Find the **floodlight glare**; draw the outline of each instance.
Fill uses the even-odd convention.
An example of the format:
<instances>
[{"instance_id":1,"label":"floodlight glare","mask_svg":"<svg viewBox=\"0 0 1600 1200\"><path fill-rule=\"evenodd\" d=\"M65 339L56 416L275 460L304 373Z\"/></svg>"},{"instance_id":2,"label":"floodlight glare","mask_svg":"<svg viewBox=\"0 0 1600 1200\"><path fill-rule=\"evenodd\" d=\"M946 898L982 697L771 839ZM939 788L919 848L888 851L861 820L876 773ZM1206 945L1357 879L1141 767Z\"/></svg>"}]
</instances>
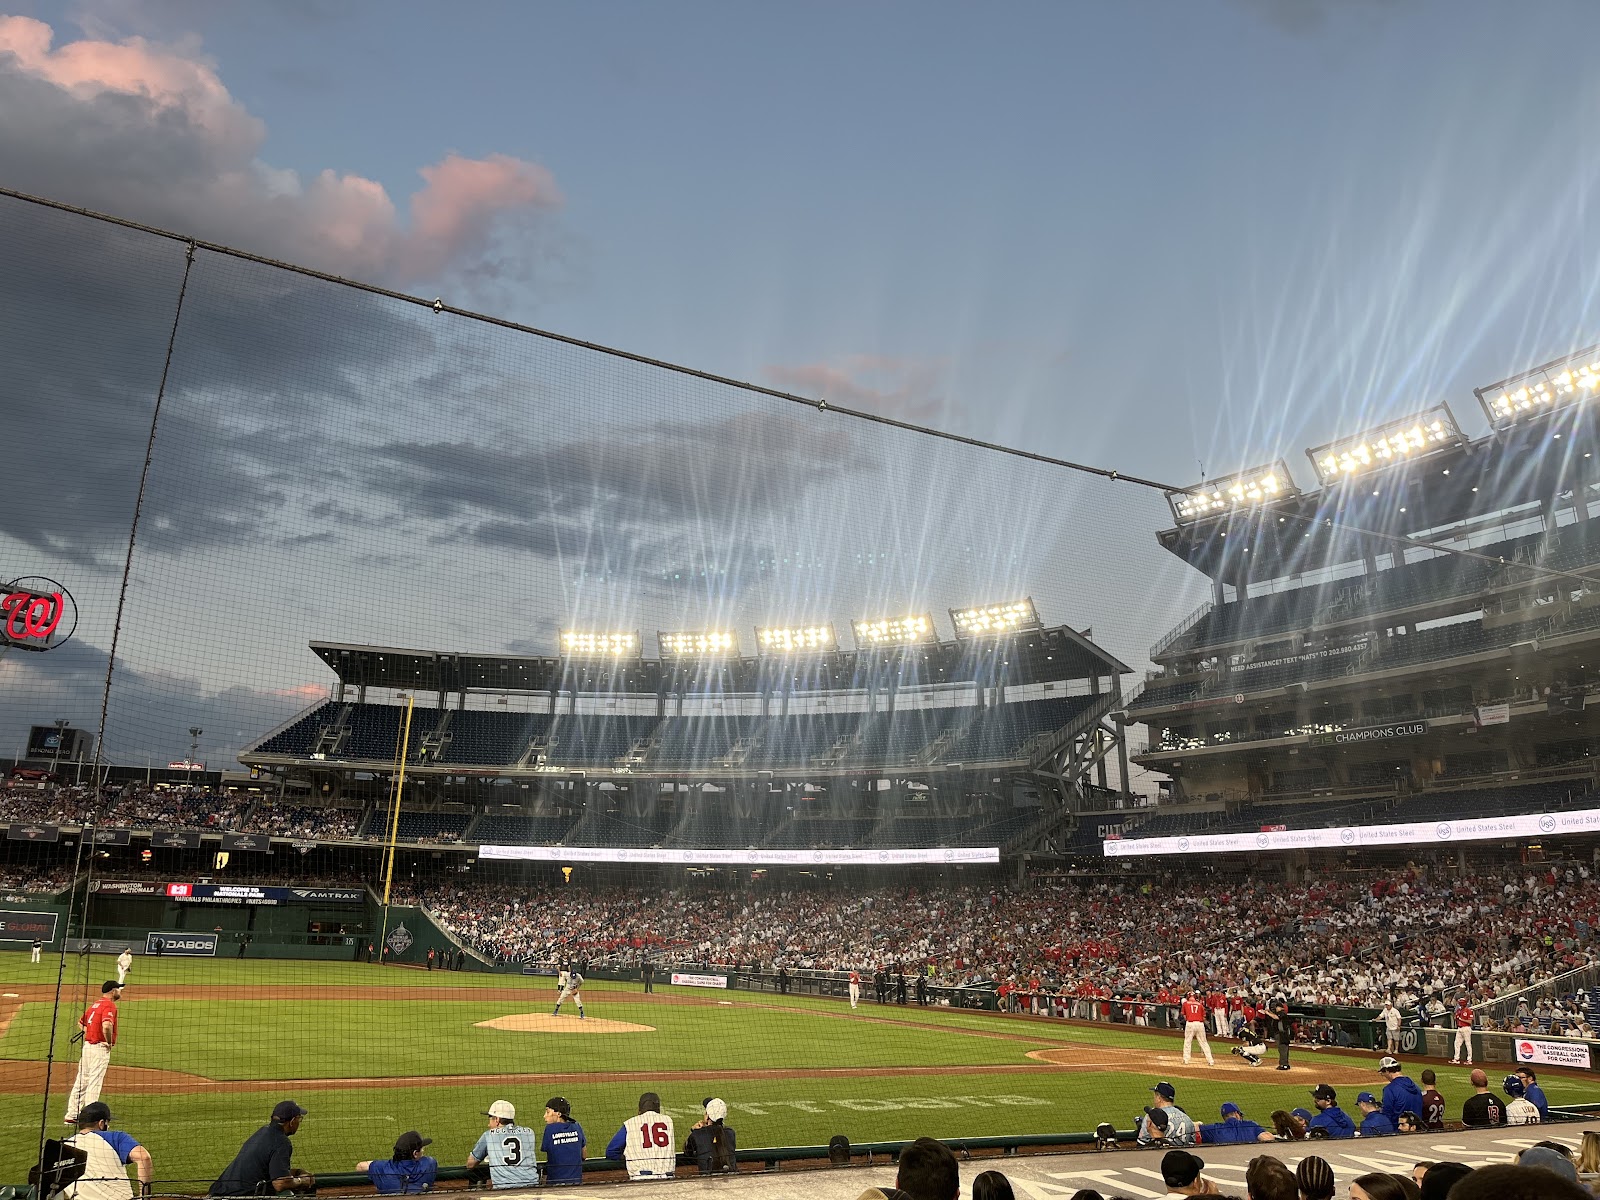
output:
<instances>
[{"instance_id":1,"label":"floodlight glare","mask_svg":"<svg viewBox=\"0 0 1600 1200\"><path fill-rule=\"evenodd\" d=\"M1031 597L1018 601L949 610L958 638L998 635L1025 629L1038 629L1042 625Z\"/></svg>"},{"instance_id":2,"label":"floodlight glare","mask_svg":"<svg viewBox=\"0 0 1600 1200\"><path fill-rule=\"evenodd\" d=\"M1182 491L1168 493L1167 498L1178 524L1185 524L1230 511L1257 506L1300 493L1289 474L1286 463L1281 459L1271 465L1254 468Z\"/></svg>"},{"instance_id":3,"label":"floodlight glare","mask_svg":"<svg viewBox=\"0 0 1600 1200\"><path fill-rule=\"evenodd\" d=\"M812 626L780 627L759 627L756 631L757 642L762 652L768 654L818 653L833 652L839 649L837 634L831 623Z\"/></svg>"},{"instance_id":4,"label":"floodlight glare","mask_svg":"<svg viewBox=\"0 0 1600 1200\"><path fill-rule=\"evenodd\" d=\"M1398 462L1415 460L1437 451L1461 445L1463 437L1448 408L1440 404L1423 413L1389 422L1369 431L1307 451L1322 484L1327 485L1342 479L1364 476L1386 468Z\"/></svg>"},{"instance_id":5,"label":"floodlight glare","mask_svg":"<svg viewBox=\"0 0 1600 1200\"><path fill-rule=\"evenodd\" d=\"M1581 403L1600 392L1600 347L1592 347L1539 367L1486 388L1476 389L1476 393L1492 425L1498 430L1561 408Z\"/></svg>"},{"instance_id":6,"label":"floodlight glare","mask_svg":"<svg viewBox=\"0 0 1600 1200\"><path fill-rule=\"evenodd\" d=\"M658 640L661 657L668 658L736 657L738 653L738 638L732 631L706 630L702 631L658 632Z\"/></svg>"},{"instance_id":7,"label":"floodlight glare","mask_svg":"<svg viewBox=\"0 0 1600 1200\"><path fill-rule=\"evenodd\" d=\"M864 620L851 620L853 635L858 648L877 646L902 645L933 641L936 635L931 614Z\"/></svg>"},{"instance_id":8,"label":"floodlight glare","mask_svg":"<svg viewBox=\"0 0 1600 1200\"><path fill-rule=\"evenodd\" d=\"M597 631L563 630L560 634L560 645L563 655L569 657L609 657L614 658L637 657L640 650L640 640L637 632L625 631Z\"/></svg>"}]
</instances>

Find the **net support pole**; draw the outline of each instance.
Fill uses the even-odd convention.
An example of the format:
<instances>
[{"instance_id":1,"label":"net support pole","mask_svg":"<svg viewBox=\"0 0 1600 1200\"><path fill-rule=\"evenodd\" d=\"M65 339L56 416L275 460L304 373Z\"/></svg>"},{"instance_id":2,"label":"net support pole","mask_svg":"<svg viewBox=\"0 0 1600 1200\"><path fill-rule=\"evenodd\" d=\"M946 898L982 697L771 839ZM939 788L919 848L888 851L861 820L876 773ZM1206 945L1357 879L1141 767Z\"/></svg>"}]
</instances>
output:
<instances>
[{"instance_id":1,"label":"net support pole","mask_svg":"<svg viewBox=\"0 0 1600 1200\"><path fill-rule=\"evenodd\" d=\"M405 778L405 767L409 751L409 738L415 701L414 694L407 697L407 705L401 742L395 789L391 807L390 829L386 851L386 861L383 901L383 919L380 937L380 962L382 958L382 949L386 944L393 873L397 852L398 825Z\"/></svg>"}]
</instances>

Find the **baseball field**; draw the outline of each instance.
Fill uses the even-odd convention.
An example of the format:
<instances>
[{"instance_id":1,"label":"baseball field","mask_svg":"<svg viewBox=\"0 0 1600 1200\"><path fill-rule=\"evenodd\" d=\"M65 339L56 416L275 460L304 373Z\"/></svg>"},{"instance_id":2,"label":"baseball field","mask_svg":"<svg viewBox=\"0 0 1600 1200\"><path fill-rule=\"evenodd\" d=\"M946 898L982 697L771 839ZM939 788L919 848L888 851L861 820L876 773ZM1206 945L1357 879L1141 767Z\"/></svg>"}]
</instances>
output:
<instances>
[{"instance_id":1,"label":"baseball field","mask_svg":"<svg viewBox=\"0 0 1600 1200\"><path fill-rule=\"evenodd\" d=\"M317 1172L350 1170L359 1159L384 1156L399 1133L414 1127L433 1138L440 1163L463 1163L493 1099L510 1099L525 1122L537 1126L548 1097L565 1095L595 1157L645 1089L656 1091L685 1132L706 1095L725 1098L742 1147L822 1144L839 1132L855 1141L1085 1131L1106 1120L1126 1129L1158 1078L1174 1082L1182 1105L1199 1120L1214 1120L1220 1103L1231 1100L1265 1123L1271 1109L1306 1104L1311 1085L1330 1081L1353 1111L1355 1092L1381 1084L1373 1055L1297 1050L1291 1073L1250 1067L1219 1046L1215 1069L1199 1058L1185 1068L1172 1035L990 1014L833 1000L660 986L647 996L635 985L587 983L585 1020L568 1006L553 1020L553 979L420 971L362 964L145 958L135 963L121 1007L121 1030L104 1094L116 1121L151 1149L159 1181L208 1183L280 1099L293 1098L310 1111L296 1140L296 1164ZM72 960L47 1113L41 1105L57 965L6 952L0 965L0 1184L25 1180L42 1113L58 1131L78 1052L71 1044L82 982L115 975L110 959ZM1549 1073L1545 1087L1553 1104L1600 1101L1600 1079ZM1436 1064L1452 1113L1470 1092L1465 1070Z\"/></svg>"}]
</instances>

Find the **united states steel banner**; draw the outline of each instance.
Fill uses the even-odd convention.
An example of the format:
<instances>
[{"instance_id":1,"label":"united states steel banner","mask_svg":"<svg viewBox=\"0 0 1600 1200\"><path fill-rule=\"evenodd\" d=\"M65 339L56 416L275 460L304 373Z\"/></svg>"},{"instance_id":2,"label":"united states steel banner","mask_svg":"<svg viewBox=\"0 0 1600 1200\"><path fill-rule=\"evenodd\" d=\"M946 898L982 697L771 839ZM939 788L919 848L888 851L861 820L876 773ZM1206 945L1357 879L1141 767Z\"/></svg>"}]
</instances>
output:
<instances>
[{"instance_id":1,"label":"united states steel banner","mask_svg":"<svg viewBox=\"0 0 1600 1200\"><path fill-rule=\"evenodd\" d=\"M810 850L652 849L627 849L584 847L481 845L479 858L567 863L586 862L732 866L787 865L958 864L999 863L999 847L934 849Z\"/></svg>"}]
</instances>

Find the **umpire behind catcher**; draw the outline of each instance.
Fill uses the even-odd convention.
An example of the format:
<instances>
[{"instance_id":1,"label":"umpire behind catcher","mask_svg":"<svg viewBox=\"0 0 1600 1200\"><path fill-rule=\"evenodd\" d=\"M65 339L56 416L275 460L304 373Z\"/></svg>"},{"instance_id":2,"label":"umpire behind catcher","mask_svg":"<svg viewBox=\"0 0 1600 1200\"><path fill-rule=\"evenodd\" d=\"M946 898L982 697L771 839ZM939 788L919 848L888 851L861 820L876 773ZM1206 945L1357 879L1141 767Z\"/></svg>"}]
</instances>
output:
<instances>
[{"instance_id":1,"label":"umpire behind catcher","mask_svg":"<svg viewBox=\"0 0 1600 1200\"><path fill-rule=\"evenodd\" d=\"M211 1187L209 1195L213 1197L246 1195L257 1196L274 1193L314 1190L315 1176L291 1167L292 1147L289 1139L297 1132L306 1111L290 1099L275 1105L268 1123L248 1138L235 1158Z\"/></svg>"}]
</instances>

